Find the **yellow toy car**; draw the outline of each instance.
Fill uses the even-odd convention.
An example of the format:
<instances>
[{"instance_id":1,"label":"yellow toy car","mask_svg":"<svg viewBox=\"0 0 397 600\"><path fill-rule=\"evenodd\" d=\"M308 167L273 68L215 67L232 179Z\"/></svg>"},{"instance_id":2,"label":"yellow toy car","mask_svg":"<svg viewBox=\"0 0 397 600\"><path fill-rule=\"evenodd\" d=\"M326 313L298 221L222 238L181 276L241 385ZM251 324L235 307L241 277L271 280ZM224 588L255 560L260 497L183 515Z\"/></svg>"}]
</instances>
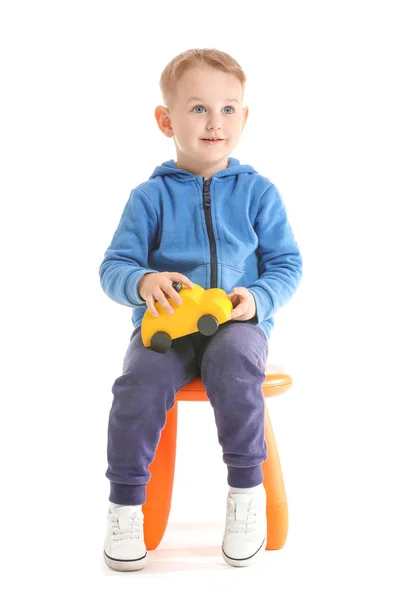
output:
<instances>
[{"instance_id":1,"label":"yellow toy car","mask_svg":"<svg viewBox=\"0 0 397 600\"><path fill-rule=\"evenodd\" d=\"M193 289L183 288L181 282L174 282L173 286L179 293L183 303L179 306L175 304L174 300L168 297L168 301L174 310L174 314L169 314L159 302L154 303L160 316L154 317L148 308L142 320L141 331L142 340L145 347L150 347L155 351L164 353L172 346L172 340L198 331L206 336L212 336L217 330L219 325L229 320L233 307L231 300L223 289L215 288L205 290L195 283Z\"/></svg>"}]
</instances>

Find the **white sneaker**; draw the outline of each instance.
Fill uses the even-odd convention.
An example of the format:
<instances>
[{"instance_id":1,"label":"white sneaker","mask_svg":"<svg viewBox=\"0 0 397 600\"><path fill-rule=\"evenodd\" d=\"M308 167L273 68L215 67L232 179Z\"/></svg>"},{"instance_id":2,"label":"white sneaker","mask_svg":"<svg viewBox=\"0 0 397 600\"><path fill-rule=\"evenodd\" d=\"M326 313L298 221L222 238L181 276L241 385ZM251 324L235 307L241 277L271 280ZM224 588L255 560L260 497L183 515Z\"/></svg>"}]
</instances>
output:
<instances>
[{"instance_id":1,"label":"white sneaker","mask_svg":"<svg viewBox=\"0 0 397 600\"><path fill-rule=\"evenodd\" d=\"M244 489L243 493L234 493L234 488L229 490L227 498L227 515L222 550L222 555L227 564L234 566L248 566L255 562L260 556L260 551L267 546L266 490L262 484L253 488Z\"/></svg>"},{"instance_id":2,"label":"white sneaker","mask_svg":"<svg viewBox=\"0 0 397 600\"><path fill-rule=\"evenodd\" d=\"M124 506L111 504L107 516L107 533L104 545L104 559L106 564L111 568L118 571L131 571L143 569L147 561L147 552L144 540L143 531L143 515L141 506Z\"/></svg>"}]
</instances>

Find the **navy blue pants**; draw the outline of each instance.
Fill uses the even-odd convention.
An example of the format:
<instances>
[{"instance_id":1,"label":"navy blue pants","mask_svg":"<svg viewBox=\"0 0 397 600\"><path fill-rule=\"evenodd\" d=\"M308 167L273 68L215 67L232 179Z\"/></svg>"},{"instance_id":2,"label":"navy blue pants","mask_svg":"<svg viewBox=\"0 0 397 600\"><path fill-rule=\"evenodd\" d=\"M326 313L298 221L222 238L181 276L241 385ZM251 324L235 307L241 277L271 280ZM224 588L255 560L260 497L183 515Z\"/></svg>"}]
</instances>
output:
<instances>
[{"instance_id":1,"label":"navy blue pants","mask_svg":"<svg viewBox=\"0 0 397 600\"><path fill-rule=\"evenodd\" d=\"M219 441L228 473L227 482L232 487L252 487L261 483L263 479L261 464L268 457L264 435L264 400L261 386L264 381L268 347L267 337L257 324L250 321L228 321L220 326L214 336L208 337L198 332L173 340L171 348L165 353L159 353L143 346L140 326L134 330L125 356L122 375L115 380L112 390L114 397L109 416L107 457L109 465L105 475L110 481L110 501L119 504L143 504L146 499L146 485L150 478L149 466L153 460L166 419L166 412L172 408L177 392L185 385L197 377L201 377L214 412Z\"/></svg>"}]
</instances>

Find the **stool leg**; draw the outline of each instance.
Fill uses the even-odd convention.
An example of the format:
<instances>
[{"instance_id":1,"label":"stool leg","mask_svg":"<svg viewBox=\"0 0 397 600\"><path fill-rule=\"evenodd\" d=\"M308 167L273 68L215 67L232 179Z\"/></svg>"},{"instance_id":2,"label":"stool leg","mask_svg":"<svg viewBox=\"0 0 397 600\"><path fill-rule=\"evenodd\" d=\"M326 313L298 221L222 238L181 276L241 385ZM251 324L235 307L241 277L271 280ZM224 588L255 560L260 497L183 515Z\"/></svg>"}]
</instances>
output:
<instances>
[{"instance_id":1,"label":"stool leg","mask_svg":"<svg viewBox=\"0 0 397 600\"><path fill-rule=\"evenodd\" d=\"M154 550L160 543L163 537L167 524L171 506L175 464L176 446L177 420L178 403L176 399L173 408L167 412L166 422L157 448L155 457L149 468L151 475L147 488L146 501L143 506L144 520L144 537L146 546L148 550Z\"/></svg>"},{"instance_id":2,"label":"stool leg","mask_svg":"<svg viewBox=\"0 0 397 600\"><path fill-rule=\"evenodd\" d=\"M288 531L288 507L284 483L279 456L270 417L266 406L265 417L265 438L267 446L268 454L267 460L263 462L262 469L267 497L267 519L268 533L266 550L277 550L282 548L286 542Z\"/></svg>"}]
</instances>

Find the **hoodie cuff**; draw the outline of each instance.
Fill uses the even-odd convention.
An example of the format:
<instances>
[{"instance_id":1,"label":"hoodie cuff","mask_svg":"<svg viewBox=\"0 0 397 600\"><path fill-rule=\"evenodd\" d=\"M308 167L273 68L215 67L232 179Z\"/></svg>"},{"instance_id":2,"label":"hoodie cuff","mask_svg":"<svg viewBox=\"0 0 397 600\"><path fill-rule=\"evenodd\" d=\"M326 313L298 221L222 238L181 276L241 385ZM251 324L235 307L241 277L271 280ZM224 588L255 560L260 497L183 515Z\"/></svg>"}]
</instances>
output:
<instances>
[{"instance_id":1,"label":"hoodie cuff","mask_svg":"<svg viewBox=\"0 0 397 600\"><path fill-rule=\"evenodd\" d=\"M129 302L134 306L142 306L146 304L145 300L139 295L138 290L138 286L141 280L146 274L151 273L158 273L160 271L144 269L133 271L128 277L125 284L125 294Z\"/></svg>"},{"instance_id":2,"label":"hoodie cuff","mask_svg":"<svg viewBox=\"0 0 397 600\"><path fill-rule=\"evenodd\" d=\"M270 317L273 311L273 303L270 297L266 291L262 287L258 286L252 286L247 288L252 294L254 298L256 305L256 315L258 320L258 324L264 320Z\"/></svg>"}]
</instances>

